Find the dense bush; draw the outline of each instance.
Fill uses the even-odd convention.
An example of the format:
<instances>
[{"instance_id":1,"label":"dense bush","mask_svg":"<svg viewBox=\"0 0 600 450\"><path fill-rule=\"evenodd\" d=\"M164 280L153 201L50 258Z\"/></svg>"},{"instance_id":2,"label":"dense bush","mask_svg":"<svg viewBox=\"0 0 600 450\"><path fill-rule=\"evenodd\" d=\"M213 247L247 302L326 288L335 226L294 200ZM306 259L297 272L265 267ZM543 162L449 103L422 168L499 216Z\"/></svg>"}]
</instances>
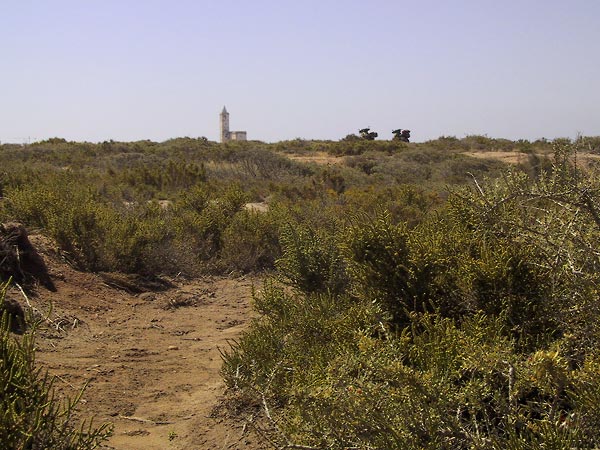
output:
<instances>
[{"instance_id":1,"label":"dense bush","mask_svg":"<svg viewBox=\"0 0 600 450\"><path fill-rule=\"evenodd\" d=\"M592 375L598 367L600 311L597 294L600 284L597 249L600 244L600 186L597 175L580 171L572 145L556 143L553 166L533 178L515 168L496 180L475 183L472 188L452 190L447 211L424 219L411 228L387 215L359 216L329 236L301 229L293 232L284 244L280 277L293 287L291 291L270 283L254 300L261 315L226 356L223 371L227 384L260 401L268 420L261 430L279 447L412 449L433 448L594 448L599 445L598 397L600 381ZM342 268L345 282L330 289L331 267Z\"/></svg>"},{"instance_id":2,"label":"dense bush","mask_svg":"<svg viewBox=\"0 0 600 450\"><path fill-rule=\"evenodd\" d=\"M143 271L145 252L148 246L160 242L164 235L158 225L160 218L158 214L152 214L152 205L119 205L115 205L100 196L93 186L78 181L72 174L64 173L38 184L33 184L7 190L6 215L30 226L42 228L55 239L66 257L75 263L79 268L93 271L104 270Z\"/></svg>"},{"instance_id":3,"label":"dense bush","mask_svg":"<svg viewBox=\"0 0 600 450\"><path fill-rule=\"evenodd\" d=\"M237 186L230 186L218 194L210 191L199 185L181 193L175 201L162 205L156 201L130 202L120 201L116 202L102 194L93 184L84 182L69 172L59 173L40 182L7 189L7 199L4 204L4 215L33 227L42 229L56 240L64 256L82 270L101 271L119 271L144 274L161 273L194 273L195 265L220 257L225 230L236 222L232 222L234 216L245 214L241 209L247 197ZM243 270L255 269L246 265ZM232 239L239 237L229 233ZM270 261L265 261L263 265L268 266Z\"/></svg>"},{"instance_id":4,"label":"dense bush","mask_svg":"<svg viewBox=\"0 0 600 450\"><path fill-rule=\"evenodd\" d=\"M336 293L343 292L347 283L346 268L340 250L333 236L323 229L317 230L309 225L288 223L281 232L280 239L282 250L282 256L277 261L277 267L285 283L290 285L300 291L308 294L325 292Z\"/></svg>"},{"instance_id":5,"label":"dense bush","mask_svg":"<svg viewBox=\"0 0 600 450\"><path fill-rule=\"evenodd\" d=\"M270 269L274 267L275 263L281 252L279 239L280 227L283 220L281 216L282 212L276 210L267 212L244 210L234 215L231 221L223 233L222 238L223 243L220 255L222 262L227 268L244 272L259 270Z\"/></svg>"}]
</instances>

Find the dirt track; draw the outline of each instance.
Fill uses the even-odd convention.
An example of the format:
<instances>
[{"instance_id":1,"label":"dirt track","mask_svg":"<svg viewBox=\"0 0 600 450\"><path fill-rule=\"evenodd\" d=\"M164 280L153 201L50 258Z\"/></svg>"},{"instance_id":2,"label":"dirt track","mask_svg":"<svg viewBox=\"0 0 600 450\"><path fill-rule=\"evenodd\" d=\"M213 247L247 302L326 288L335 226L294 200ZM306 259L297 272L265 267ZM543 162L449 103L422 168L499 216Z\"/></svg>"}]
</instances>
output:
<instances>
[{"instance_id":1,"label":"dirt track","mask_svg":"<svg viewBox=\"0 0 600 450\"><path fill-rule=\"evenodd\" d=\"M77 272L67 265L56 261L48 251L42 251L58 292L50 292L41 288L38 295L30 298L31 305L43 311L52 303L52 323L40 331L37 341L37 361L58 377L55 385L59 392L73 394L87 384L80 407L82 417L94 416L97 423L106 421L114 423L114 433L106 449L253 449L264 448L244 425L248 417L243 413L233 417L222 405L225 386L220 375L221 359L219 349L226 349L230 340L237 338L250 321L251 286L261 287L261 281L256 278L223 279L211 278L190 281L174 280L175 286L167 290L136 295L111 287L99 275ZM12 297L18 298L18 292L11 292Z\"/></svg>"}]
</instances>

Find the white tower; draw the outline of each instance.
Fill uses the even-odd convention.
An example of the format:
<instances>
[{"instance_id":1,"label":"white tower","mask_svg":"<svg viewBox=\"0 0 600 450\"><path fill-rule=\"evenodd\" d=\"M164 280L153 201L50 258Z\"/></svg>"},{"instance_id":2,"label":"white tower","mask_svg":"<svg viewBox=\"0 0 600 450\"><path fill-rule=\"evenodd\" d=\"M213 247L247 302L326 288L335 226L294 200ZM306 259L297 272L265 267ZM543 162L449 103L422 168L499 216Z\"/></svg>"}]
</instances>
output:
<instances>
[{"instance_id":1,"label":"white tower","mask_svg":"<svg viewBox=\"0 0 600 450\"><path fill-rule=\"evenodd\" d=\"M230 139L229 122L229 114L227 111L225 105L220 115L220 122L221 138L221 142L224 143L229 141Z\"/></svg>"}]
</instances>

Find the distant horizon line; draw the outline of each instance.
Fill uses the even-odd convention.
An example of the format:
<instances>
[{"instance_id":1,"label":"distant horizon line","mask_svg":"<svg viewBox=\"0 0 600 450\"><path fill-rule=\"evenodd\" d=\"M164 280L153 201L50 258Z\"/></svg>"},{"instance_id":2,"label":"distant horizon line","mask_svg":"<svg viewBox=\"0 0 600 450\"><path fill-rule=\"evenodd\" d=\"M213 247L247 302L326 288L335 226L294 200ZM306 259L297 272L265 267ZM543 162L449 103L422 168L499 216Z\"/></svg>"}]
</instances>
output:
<instances>
[{"instance_id":1,"label":"distant horizon line","mask_svg":"<svg viewBox=\"0 0 600 450\"><path fill-rule=\"evenodd\" d=\"M71 140L58 136L49 137L41 139L28 137L24 138L16 138L0 139L0 145L31 145L53 140L60 140L69 143L77 143L100 144L107 142L124 143L149 142L158 143L158 144L179 139L189 139L200 140L204 139L208 142L217 143L222 143L217 140L210 139L205 136L180 136L172 137L162 140L154 140L146 138L131 140L120 140L111 138L97 141L89 140ZM459 140L471 137L483 137L489 139L502 140L514 142L524 141L533 142L542 141L551 142L555 140L566 139L571 141L575 141L581 138L592 138L599 137L600 135L586 135L580 133L574 138L567 136L559 136L551 138L542 136L534 139L518 138L514 139L502 137L492 137L486 134L465 134L462 138L455 135L441 135L435 138L418 141L412 141L409 143L424 143L438 140L451 138ZM294 141L331 142L339 142L344 140L347 136L337 139L326 139L297 137L289 139L284 139L275 141L271 141L256 139L250 139L244 142L258 142L267 144L271 144ZM393 138L388 139L376 138L375 141L382 142L393 141ZM358 135L351 133L358 137Z\"/></svg>"}]
</instances>

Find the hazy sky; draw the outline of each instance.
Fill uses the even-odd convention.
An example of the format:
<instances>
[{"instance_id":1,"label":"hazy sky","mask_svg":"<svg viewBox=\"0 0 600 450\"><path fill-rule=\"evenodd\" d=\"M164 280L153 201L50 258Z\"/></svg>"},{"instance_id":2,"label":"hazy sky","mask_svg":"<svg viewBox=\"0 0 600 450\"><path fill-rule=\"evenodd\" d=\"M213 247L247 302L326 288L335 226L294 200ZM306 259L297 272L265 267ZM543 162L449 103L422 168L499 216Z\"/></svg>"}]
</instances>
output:
<instances>
[{"instance_id":1,"label":"hazy sky","mask_svg":"<svg viewBox=\"0 0 600 450\"><path fill-rule=\"evenodd\" d=\"M20 142L55 137L88 141L149 139L159 141L181 136L219 138L218 114L225 104L230 112L231 130L247 130L249 139L272 141L298 138L337 139L368 125L387 140L395 128L411 128L414 142L448 135L484 134L505 138L575 137L577 133L600 136L600 0L445 0L416 1L242 0L0 0L0 142Z\"/></svg>"}]
</instances>

